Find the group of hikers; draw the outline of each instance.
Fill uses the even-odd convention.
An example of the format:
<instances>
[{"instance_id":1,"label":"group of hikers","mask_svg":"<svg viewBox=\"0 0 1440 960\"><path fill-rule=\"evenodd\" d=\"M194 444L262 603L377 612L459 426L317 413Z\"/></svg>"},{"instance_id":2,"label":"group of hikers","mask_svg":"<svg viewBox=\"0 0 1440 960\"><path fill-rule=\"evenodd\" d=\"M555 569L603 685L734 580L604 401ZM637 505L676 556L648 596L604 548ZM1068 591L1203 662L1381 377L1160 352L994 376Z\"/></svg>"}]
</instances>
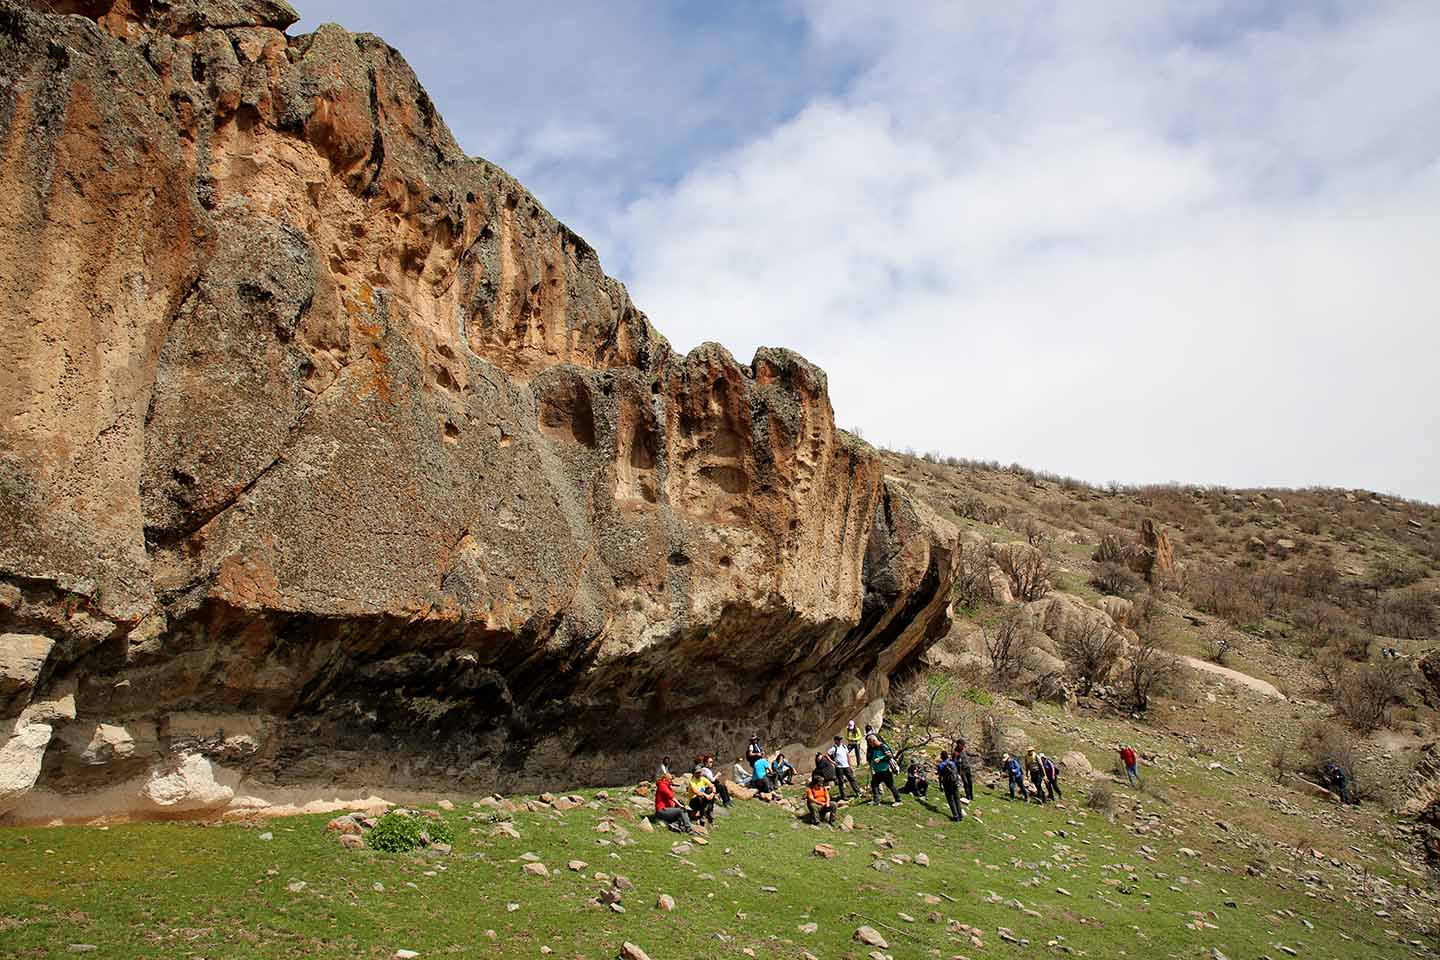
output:
<instances>
[{"instance_id":1,"label":"group of hikers","mask_svg":"<svg viewBox=\"0 0 1440 960\"><path fill-rule=\"evenodd\" d=\"M900 762L879 732L867 724L862 733L853 719L842 734L835 734L831 747L814 755L813 771L805 788L806 817L811 824L835 824L838 801L845 801L847 784L854 799L861 799L861 791L853 770L863 761L870 768L870 802L880 804L882 787L888 791L892 806L900 806L902 793L924 800L929 794L930 769L926 763L910 762L903 786L896 788L895 777ZM716 775L713 754L697 755L688 773L678 778L671 772L671 757L663 757L656 771L655 817L673 829L688 833L697 825L713 826L716 806L731 807L733 798L723 779ZM1046 755L1030 747L1022 759L1006 753L1000 765L1008 780L1009 798L1042 803L1062 798L1059 765ZM798 770L782 752L770 759L758 734L751 737L742 756L733 766L734 782L764 797L778 796L781 786L793 785ZM964 819L964 807L974 800L974 759L962 737L948 750L941 750L933 771L946 800L952 822ZM1139 785L1138 756L1131 745L1115 744L1130 785ZM677 778L687 799L683 804L676 792Z\"/></svg>"}]
</instances>

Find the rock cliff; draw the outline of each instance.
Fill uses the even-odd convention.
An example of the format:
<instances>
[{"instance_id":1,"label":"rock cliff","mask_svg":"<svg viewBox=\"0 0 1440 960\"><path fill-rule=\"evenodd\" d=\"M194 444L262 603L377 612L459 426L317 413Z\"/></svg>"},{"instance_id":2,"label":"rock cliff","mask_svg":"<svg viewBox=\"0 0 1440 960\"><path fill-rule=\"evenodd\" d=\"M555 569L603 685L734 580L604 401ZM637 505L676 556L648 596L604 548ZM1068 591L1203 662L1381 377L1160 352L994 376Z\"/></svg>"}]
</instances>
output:
<instances>
[{"instance_id":1,"label":"rock cliff","mask_svg":"<svg viewBox=\"0 0 1440 960\"><path fill-rule=\"evenodd\" d=\"M19 819L132 811L175 813L263 801L292 790L556 787L639 775L660 749L725 748L756 727L774 740L803 740L884 697L889 677L946 631L956 531L887 481L872 449L836 428L823 373L788 350L763 349L745 365L714 344L676 355L582 241L500 168L463 154L406 62L380 39L328 25L305 37L284 34L297 17L280 0L0 0L0 654L0 809Z\"/></svg>"}]
</instances>

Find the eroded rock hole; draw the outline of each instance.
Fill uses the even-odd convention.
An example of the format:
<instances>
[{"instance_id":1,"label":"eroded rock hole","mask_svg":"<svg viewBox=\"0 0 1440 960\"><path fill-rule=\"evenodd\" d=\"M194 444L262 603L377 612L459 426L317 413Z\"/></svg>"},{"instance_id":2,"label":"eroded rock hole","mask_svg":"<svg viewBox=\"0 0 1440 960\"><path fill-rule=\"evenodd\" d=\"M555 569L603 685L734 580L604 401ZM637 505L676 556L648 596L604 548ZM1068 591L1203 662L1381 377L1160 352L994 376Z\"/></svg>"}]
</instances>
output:
<instances>
[{"instance_id":1,"label":"eroded rock hole","mask_svg":"<svg viewBox=\"0 0 1440 960\"><path fill-rule=\"evenodd\" d=\"M576 442L592 448L597 444L593 411L588 394L582 384L572 383L555 389L541 399L538 427L541 432L552 439Z\"/></svg>"}]
</instances>

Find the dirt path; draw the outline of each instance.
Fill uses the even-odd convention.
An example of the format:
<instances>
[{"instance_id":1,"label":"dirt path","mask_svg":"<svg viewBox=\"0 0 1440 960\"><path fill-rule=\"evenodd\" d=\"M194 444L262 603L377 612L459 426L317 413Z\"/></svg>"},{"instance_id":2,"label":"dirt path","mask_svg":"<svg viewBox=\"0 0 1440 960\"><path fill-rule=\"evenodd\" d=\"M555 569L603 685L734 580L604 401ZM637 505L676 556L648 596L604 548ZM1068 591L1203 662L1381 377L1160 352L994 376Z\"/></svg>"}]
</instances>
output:
<instances>
[{"instance_id":1,"label":"dirt path","mask_svg":"<svg viewBox=\"0 0 1440 960\"><path fill-rule=\"evenodd\" d=\"M1284 700L1288 700L1273 684L1238 671L1197 658L1184 655L1181 659L1194 669L1217 675L1269 697Z\"/></svg>"}]
</instances>

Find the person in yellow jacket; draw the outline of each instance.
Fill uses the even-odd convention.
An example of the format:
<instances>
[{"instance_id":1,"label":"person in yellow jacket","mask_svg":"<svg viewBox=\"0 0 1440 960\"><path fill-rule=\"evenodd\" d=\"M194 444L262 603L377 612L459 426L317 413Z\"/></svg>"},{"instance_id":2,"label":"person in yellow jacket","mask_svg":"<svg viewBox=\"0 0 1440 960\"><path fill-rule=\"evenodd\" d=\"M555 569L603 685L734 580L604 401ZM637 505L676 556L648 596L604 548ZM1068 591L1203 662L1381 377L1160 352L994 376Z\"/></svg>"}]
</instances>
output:
<instances>
[{"instance_id":1,"label":"person in yellow jacket","mask_svg":"<svg viewBox=\"0 0 1440 960\"><path fill-rule=\"evenodd\" d=\"M854 755L853 763L858 765L861 757L862 735L853 718L848 724L844 736L846 748Z\"/></svg>"},{"instance_id":2,"label":"person in yellow jacket","mask_svg":"<svg viewBox=\"0 0 1440 960\"><path fill-rule=\"evenodd\" d=\"M688 780L689 805L694 822L714 825L714 810L717 794L714 783L704 775L703 768L697 764Z\"/></svg>"}]
</instances>

